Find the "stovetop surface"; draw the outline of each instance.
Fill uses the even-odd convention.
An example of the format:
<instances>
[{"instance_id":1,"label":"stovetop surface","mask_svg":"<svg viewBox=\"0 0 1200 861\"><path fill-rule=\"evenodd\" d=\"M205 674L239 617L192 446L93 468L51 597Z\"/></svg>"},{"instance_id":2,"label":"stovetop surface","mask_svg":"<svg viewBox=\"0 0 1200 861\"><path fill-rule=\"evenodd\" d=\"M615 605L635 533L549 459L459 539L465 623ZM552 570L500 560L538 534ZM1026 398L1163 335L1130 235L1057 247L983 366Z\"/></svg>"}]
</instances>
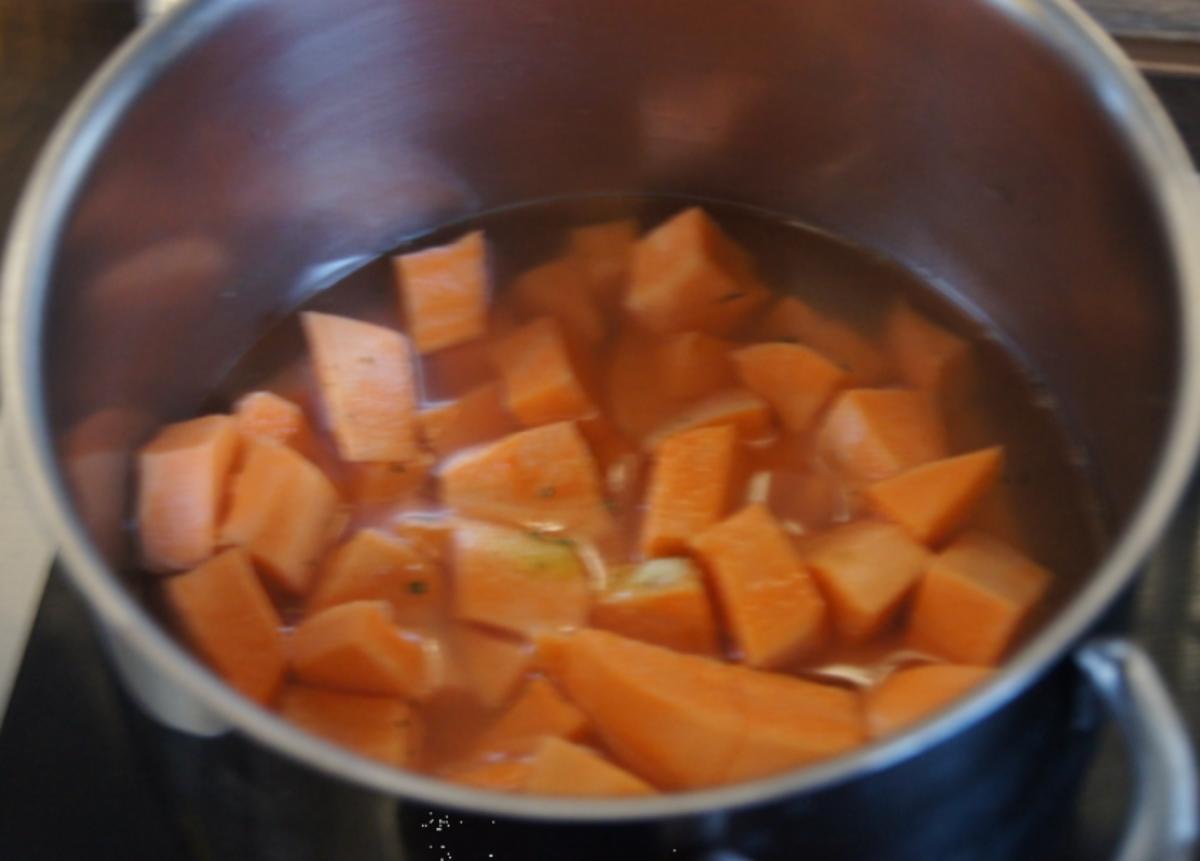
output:
<instances>
[{"instance_id":1,"label":"stovetop surface","mask_svg":"<svg viewBox=\"0 0 1200 861\"><path fill-rule=\"evenodd\" d=\"M212 818L204 803L179 804L180 786L190 799L218 798L225 808L237 807L237 785L196 786L213 775L208 770L187 774L191 741L182 736L171 742L176 756L144 742L161 732L131 706L101 658L101 648L84 606L59 572L51 572L0 732L0 859L109 859L170 861L229 856L219 851L221 844L198 834ZM113 0L0 0L0 229L4 226L31 157L53 120L82 78L134 24L130 4ZM1196 736L1200 739L1200 567L1197 563L1196 490L1142 581L1134 601L1134 635L1153 654ZM1107 858L1123 820L1129 775L1119 744L1107 738L1091 772L1073 829L1072 858ZM1092 0L1091 6L1108 23L1200 33L1200 3L1159 0L1138 5L1127 0ZM1200 156L1200 78L1151 78L1198 160ZM450 819L432 818L427 824L429 858L486 858L478 833L465 843ZM39 3L60 10L37 29ZM172 775L170 787L161 780L165 768Z\"/></svg>"}]
</instances>

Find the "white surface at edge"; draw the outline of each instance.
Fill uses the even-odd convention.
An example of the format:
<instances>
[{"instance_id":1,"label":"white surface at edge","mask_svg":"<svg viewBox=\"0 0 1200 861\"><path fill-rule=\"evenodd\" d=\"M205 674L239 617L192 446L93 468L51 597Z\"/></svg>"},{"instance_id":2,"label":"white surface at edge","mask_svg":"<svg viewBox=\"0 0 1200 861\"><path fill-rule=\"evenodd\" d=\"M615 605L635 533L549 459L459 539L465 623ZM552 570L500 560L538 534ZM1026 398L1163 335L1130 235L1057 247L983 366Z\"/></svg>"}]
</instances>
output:
<instances>
[{"instance_id":1,"label":"white surface at edge","mask_svg":"<svg viewBox=\"0 0 1200 861\"><path fill-rule=\"evenodd\" d=\"M8 445L0 445L0 553L4 554L0 566L0 726L25 648L27 637L38 608L52 557L52 545L45 530L30 511L23 489L13 473ZM5 421L0 415L0 425Z\"/></svg>"}]
</instances>

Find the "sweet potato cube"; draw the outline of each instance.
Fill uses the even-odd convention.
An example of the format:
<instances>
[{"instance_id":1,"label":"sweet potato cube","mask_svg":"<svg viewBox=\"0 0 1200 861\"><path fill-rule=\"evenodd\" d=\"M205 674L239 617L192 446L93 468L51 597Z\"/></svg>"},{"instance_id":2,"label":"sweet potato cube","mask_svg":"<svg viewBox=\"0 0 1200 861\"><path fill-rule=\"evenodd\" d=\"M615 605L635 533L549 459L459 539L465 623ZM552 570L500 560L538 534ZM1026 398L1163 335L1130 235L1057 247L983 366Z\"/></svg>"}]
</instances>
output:
<instances>
[{"instance_id":1,"label":"sweet potato cube","mask_svg":"<svg viewBox=\"0 0 1200 861\"><path fill-rule=\"evenodd\" d=\"M784 428L797 434L807 431L837 391L848 383L849 377L840 367L817 352L801 345L784 343L763 343L742 348L732 355L742 385L765 399L774 410Z\"/></svg>"},{"instance_id":2,"label":"sweet potato cube","mask_svg":"<svg viewBox=\"0 0 1200 861\"><path fill-rule=\"evenodd\" d=\"M453 637L454 655L467 689L485 708L496 708L507 700L530 669L533 662L533 652L529 643L510 639L487 630L464 624L455 626Z\"/></svg>"},{"instance_id":3,"label":"sweet potato cube","mask_svg":"<svg viewBox=\"0 0 1200 861\"><path fill-rule=\"evenodd\" d=\"M864 703L868 725L873 737L882 737L900 730L924 718L963 695L987 679L991 674L991 668L943 664L933 664L900 670L866 693Z\"/></svg>"},{"instance_id":4,"label":"sweet potato cube","mask_svg":"<svg viewBox=\"0 0 1200 861\"><path fill-rule=\"evenodd\" d=\"M420 732L417 715L411 705L399 698L353 694L298 685L289 685L280 696L279 713L295 725L364 756L398 767L414 766L420 742Z\"/></svg>"},{"instance_id":5,"label":"sweet potato cube","mask_svg":"<svg viewBox=\"0 0 1200 861\"><path fill-rule=\"evenodd\" d=\"M416 386L411 353L406 336L387 328L344 317L314 312L302 312L301 320L314 365L321 395L341 458L347 461L406 462L418 454L416 426Z\"/></svg>"},{"instance_id":6,"label":"sweet potato cube","mask_svg":"<svg viewBox=\"0 0 1200 861\"><path fill-rule=\"evenodd\" d=\"M624 310L643 328L659 333L698 330L727 335L768 300L770 294L753 276L748 256L699 208L693 207L678 214L645 235L635 244L629 289L624 298Z\"/></svg>"},{"instance_id":7,"label":"sweet potato cube","mask_svg":"<svg viewBox=\"0 0 1200 861\"><path fill-rule=\"evenodd\" d=\"M302 594L307 590L319 558L331 538L329 527L339 507L339 498L333 486L321 471L291 448L265 439L256 438L246 441L242 469L233 477L229 510L221 526L220 540L223 545L244 547L277 585L294 594Z\"/></svg>"},{"instance_id":8,"label":"sweet potato cube","mask_svg":"<svg viewBox=\"0 0 1200 861\"><path fill-rule=\"evenodd\" d=\"M493 356L504 386L506 405L509 413L528 427L583 417L595 410L570 355L561 327L552 317L541 317L523 326L494 345Z\"/></svg>"},{"instance_id":9,"label":"sweet potato cube","mask_svg":"<svg viewBox=\"0 0 1200 861\"><path fill-rule=\"evenodd\" d=\"M720 645L714 612L704 584L702 573L691 560L684 558L666 558L652 560L616 570L607 588L598 595L591 612L591 625L628 637L683 652L713 655L719 653Z\"/></svg>"},{"instance_id":10,"label":"sweet potato cube","mask_svg":"<svg viewBox=\"0 0 1200 861\"><path fill-rule=\"evenodd\" d=\"M476 517L540 529L556 527L570 531L592 534L602 532L611 527L611 520L604 506L596 463L585 439L573 423L563 422L514 433L496 442L461 453L444 466L441 477L442 499L447 506L465 516Z\"/></svg>"},{"instance_id":11,"label":"sweet potato cube","mask_svg":"<svg viewBox=\"0 0 1200 861\"><path fill-rule=\"evenodd\" d=\"M675 399L665 397L658 377L657 364L660 341L631 329L621 333L609 351L604 379L604 392L606 412L616 426L632 440L638 441L671 418L679 410L679 403Z\"/></svg>"},{"instance_id":12,"label":"sweet potato cube","mask_svg":"<svg viewBox=\"0 0 1200 861\"><path fill-rule=\"evenodd\" d=\"M291 671L297 679L310 685L361 694L403 697L416 700L425 700L445 684L445 666L440 643L431 637L396 627L390 603L381 601L355 601L325 609L308 618L297 627L291 639Z\"/></svg>"},{"instance_id":13,"label":"sweet potato cube","mask_svg":"<svg viewBox=\"0 0 1200 861\"><path fill-rule=\"evenodd\" d=\"M728 629L746 664L756 667L777 666L810 652L824 642L826 627L826 605L810 575L797 556L788 538L763 506L754 504L694 537L690 545L707 569Z\"/></svg>"},{"instance_id":14,"label":"sweet potato cube","mask_svg":"<svg viewBox=\"0 0 1200 861\"><path fill-rule=\"evenodd\" d=\"M166 602L188 641L208 664L240 693L260 703L266 703L273 697L283 678L286 662L282 623L245 552L235 549L226 551L187 573L172 577L163 583Z\"/></svg>"},{"instance_id":15,"label":"sweet potato cube","mask_svg":"<svg viewBox=\"0 0 1200 861\"><path fill-rule=\"evenodd\" d=\"M462 523L455 532L454 545L455 556L453 614L460 620L490 625L523 636L531 636L541 630L580 626L586 621L591 598L585 570L570 541L560 537L516 530L484 523Z\"/></svg>"},{"instance_id":16,"label":"sweet potato cube","mask_svg":"<svg viewBox=\"0 0 1200 861\"><path fill-rule=\"evenodd\" d=\"M619 303L628 281L633 249L637 236L636 222L632 219L621 219L571 229L568 236L568 248L586 275L591 291L604 309L614 309Z\"/></svg>"},{"instance_id":17,"label":"sweet potato cube","mask_svg":"<svg viewBox=\"0 0 1200 861\"><path fill-rule=\"evenodd\" d=\"M770 408L762 398L748 390L735 388L715 393L685 408L660 425L643 439L643 448L654 449L665 439L675 434L699 428L717 425L731 425L736 428L741 439L751 441L761 440L773 432Z\"/></svg>"},{"instance_id":18,"label":"sweet potato cube","mask_svg":"<svg viewBox=\"0 0 1200 861\"><path fill-rule=\"evenodd\" d=\"M537 742L529 759L529 771L521 787L522 791L533 794L579 797L608 797L655 795L655 790L643 780L607 760L594 750L551 736Z\"/></svg>"},{"instance_id":19,"label":"sweet potato cube","mask_svg":"<svg viewBox=\"0 0 1200 861\"><path fill-rule=\"evenodd\" d=\"M354 502L367 505L394 504L416 500L428 487L433 458L422 451L409 460L402 462L361 462L347 465L349 492Z\"/></svg>"},{"instance_id":20,"label":"sweet potato cube","mask_svg":"<svg viewBox=\"0 0 1200 861\"><path fill-rule=\"evenodd\" d=\"M819 312L798 297L790 296L779 299L767 313L761 324L763 336L774 340L787 340L806 345L838 364L847 372L856 385L874 385L884 381L890 376L887 357L876 344L848 323Z\"/></svg>"},{"instance_id":21,"label":"sweet potato cube","mask_svg":"<svg viewBox=\"0 0 1200 861\"><path fill-rule=\"evenodd\" d=\"M728 507L735 466L737 432L731 424L699 428L667 437L656 447L647 498L647 507L642 526L641 549L646 556L677 555L685 551L690 538L719 521Z\"/></svg>"},{"instance_id":22,"label":"sweet potato cube","mask_svg":"<svg viewBox=\"0 0 1200 861\"><path fill-rule=\"evenodd\" d=\"M418 351L425 354L466 342L481 336L485 332L488 297L488 281L486 244L481 231L474 231L449 244L393 257L393 270L409 331Z\"/></svg>"},{"instance_id":23,"label":"sweet potato cube","mask_svg":"<svg viewBox=\"0 0 1200 861\"><path fill-rule=\"evenodd\" d=\"M587 717L560 693L554 684L543 677L535 676L526 683L515 701L478 735L470 745L472 751L483 754L494 753L510 753L523 744L544 736L578 739L583 736L588 727Z\"/></svg>"},{"instance_id":24,"label":"sweet potato cube","mask_svg":"<svg viewBox=\"0 0 1200 861\"><path fill-rule=\"evenodd\" d=\"M308 612L313 613L341 604L357 601L385 601L391 606L394 617L401 625L431 626L443 610L446 590L439 561L422 545L398 535L376 529L362 529L333 551L325 562L319 579L307 603Z\"/></svg>"},{"instance_id":25,"label":"sweet potato cube","mask_svg":"<svg viewBox=\"0 0 1200 861\"><path fill-rule=\"evenodd\" d=\"M736 386L737 381L731 356L731 342L700 332L680 332L663 337L655 352L655 388L668 398L683 403Z\"/></svg>"},{"instance_id":26,"label":"sweet potato cube","mask_svg":"<svg viewBox=\"0 0 1200 861\"><path fill-rule=\"evenodd\" d=\"M519 428L505 406L504 389L494 381L474 389L455 400L433 405L420 412L419 419L422 435L430 449L439 457L445 457L461 449L496 439Z\"/></svg>"},{"instance_id":27,"label":"sweet potato cube","mask_svg":"<svg viewBox=\"0 0 1200 861\"><path fill-rule=\"evenodd\" d=\"M865 641L881 631L893 618L932 560L932 554L894 524L870 521L857 521L837 528L815 540L806 554L805 559L829 605L835 630L846 642L857 643Z\"/></svg>"},{"instance_id":28,"label":"sweet potato cube","mask_svg":"<svg viewBox=\"0 0 1200 861\"><path fill-rule=\"evenodd\" d=\"M829 462L852 479L869 482L879 480L927 462L940 459L948 454L945 428L930 398L925 393L903 389L855 389L843 392L836 398L818 427L817 447Z\"/></svg>"},{"instance_id":29,"label":"sweet potato cube","mask_svg":"<svg viewBox=\"0 0 1200 861\"><path fill-rule=\"evenodd\" d=\"M983 665L995 664L1012 643L1023 623L1050 586L1051 574L1005 543L978 532L970 532L959 538L937 556L920 582L909 624L909 642L914 647L955 662Z\"/></svg>"},{"instance_id":30,"label":"sweet potato cube","mask_svg":"<svg viewBox=\"0 0 1200 861\"><path fill-rule=\"evenodd\" d=\"M578 343L594 344L603 340L606 334L607 323L592 293L587 274L574 256L564 256L525 271L516 278L511 289L518 306L525 315L532 317L549 317L558 321L564 333Z\"/></svg>"},{"instance_id":31,"label":"sweet potato cube","mask_svg":"<svg viewBox=\"0 0 1200 861\"><path fill-rule=\"evenodd\" d=\"M927 463L869 485L863 491L865 500L880 514L898 524L917 540L933 546L940 543L968 520L985 494L993 487L1002 465L1003 447L993 447L987 449Z\"/></svg>"},{"instance_id":32,"label":"sweet potato cube","mask_svg":"<svg viewBox=\"0 0 1200 861\"><path fill-rule=\"evenodd\" d=\"M218 518L229 472L239 447L239 438L234 419L221 415L212 415L166 426L138 452L138 477L137 512L142 561L149 570L160 572L189 569L211 557L216 547Z\"/></svg>"},{"instance_id":33,"label":"sweet potato cube","mask_svg":"<svg viewBox=\"0 0 1200 861\"><path fill-rule=\"evenodd\" d=\"M863 742L865 734L856 694L792 677L766 673L694 655L686 655L591 628L559 639L555 673L570 698L582 711L618 761L636 767L639 774L665 789L694 789L776 773L848 751Z\"/></svg>"},{"instance_id":34,"label":"sweet potato cube","mask_svg":"<svg viewBox=\"0 0 1200 861\"><path fill-rule=\"evenodd\" d=\"M968 341L933 322L905 302L898 302L887 319L885 338L893 360L902 379L913 386L931 393L945 402L960 398L969 392L973 379L973 349Z\"/></svg>"},{"instance_id":35,"label":"sweet potato cube","mask_svg":"<svg viewBox=\"0 0 1200 861\"><path fill-rule=\"evenodd\" d=\"M312 431L302 408L297 404L270 391L254 391L243 396L234 404L234 414L239 432L246 436L262 436L306 452L312 444Z\"/></svg>"},{"instance_id":36,"label":"sweet potato cube","mask_svg":"<svg viewBox=\"0 0 1200 861\"><path fill-rule=\"evenodd\" d=\"M458 764L444 771L441 776L456 783L479 789L508 792L518 792L526 783L530 769L529 759L506 759L486 761L471 760L464 764Z\"/></svg>"}]
</instances>

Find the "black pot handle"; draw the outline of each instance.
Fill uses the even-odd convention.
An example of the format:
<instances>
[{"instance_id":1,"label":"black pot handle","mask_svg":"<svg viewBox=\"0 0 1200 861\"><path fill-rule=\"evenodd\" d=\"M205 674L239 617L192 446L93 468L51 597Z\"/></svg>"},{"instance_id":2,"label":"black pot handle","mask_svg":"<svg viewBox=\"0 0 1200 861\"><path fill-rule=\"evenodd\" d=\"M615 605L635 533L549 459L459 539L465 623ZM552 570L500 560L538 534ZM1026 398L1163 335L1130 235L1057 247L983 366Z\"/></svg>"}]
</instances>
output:
<instances>
[{"instance_id":1,"label":"black pot handle","mask_svg":"<svg viewBox=\"0 0 1200 861\"><path fill-rule=\"evenodd\" d=\"M1140 646L1123 639L1099 639L1086 642L1075 654L1074 658L1124 737L1134 774L1134 796L1130 818L1115 857L1119 861L1186 861L1191 858L1198 834L1198 788L1194 754L1187 730L1155 666Z\"/></svg>"}]
</instances>

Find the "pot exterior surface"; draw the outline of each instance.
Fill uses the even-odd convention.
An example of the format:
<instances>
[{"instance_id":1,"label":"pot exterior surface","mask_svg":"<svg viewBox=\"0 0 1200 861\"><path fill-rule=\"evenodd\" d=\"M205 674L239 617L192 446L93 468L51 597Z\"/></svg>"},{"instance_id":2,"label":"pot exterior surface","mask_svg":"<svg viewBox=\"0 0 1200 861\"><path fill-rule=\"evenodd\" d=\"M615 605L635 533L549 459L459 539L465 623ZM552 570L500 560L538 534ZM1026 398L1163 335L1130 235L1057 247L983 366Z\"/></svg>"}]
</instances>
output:
<instances>
[{"instance_id":1,"label":"pot exterior surface","mask_svg":"<svg viewBox=\"0 0 1200 861\"><path fill-rule=\"evenodd\" d=\"M224 720L319 769L425 802L560 819L606 817L603 806L504 803L348 759L236 699L166 637L112 572L127 570L128 454L156 424L190 415L267 326L331 280L405 238L467 215L543 198L631 192L717 199L752 206L834 232L903 262L991 321L1041 375L1091 459L1088 466L1122 542L1082 598L987 692L924 732L809 774L696 797L611 807L611 817L659 817L651 828L730 829L748 846L769 820L832 857L883 850L915 832L913 857L955 857L964 834L1019 820L1028 793L1072 784L1071 774L1039 779L1048 750L1084 750L1069 720L1075 687L1060 659L1128 582L1174 503L1193 454L1198 409L1191 381L1200 255L1181 240L1194 202L1173 190L1189 173L1181 148L1145 88L1062 2L817 0L592 2L532 0L485 4L468 0L212 0L185 7L151 29L95 85L54 143L28 196L10 248L8 380L17 396L18 439L79 587L124 646L141 653ZM742 810L713 826L710 810Z\"/></svg>"}]
</instances>

